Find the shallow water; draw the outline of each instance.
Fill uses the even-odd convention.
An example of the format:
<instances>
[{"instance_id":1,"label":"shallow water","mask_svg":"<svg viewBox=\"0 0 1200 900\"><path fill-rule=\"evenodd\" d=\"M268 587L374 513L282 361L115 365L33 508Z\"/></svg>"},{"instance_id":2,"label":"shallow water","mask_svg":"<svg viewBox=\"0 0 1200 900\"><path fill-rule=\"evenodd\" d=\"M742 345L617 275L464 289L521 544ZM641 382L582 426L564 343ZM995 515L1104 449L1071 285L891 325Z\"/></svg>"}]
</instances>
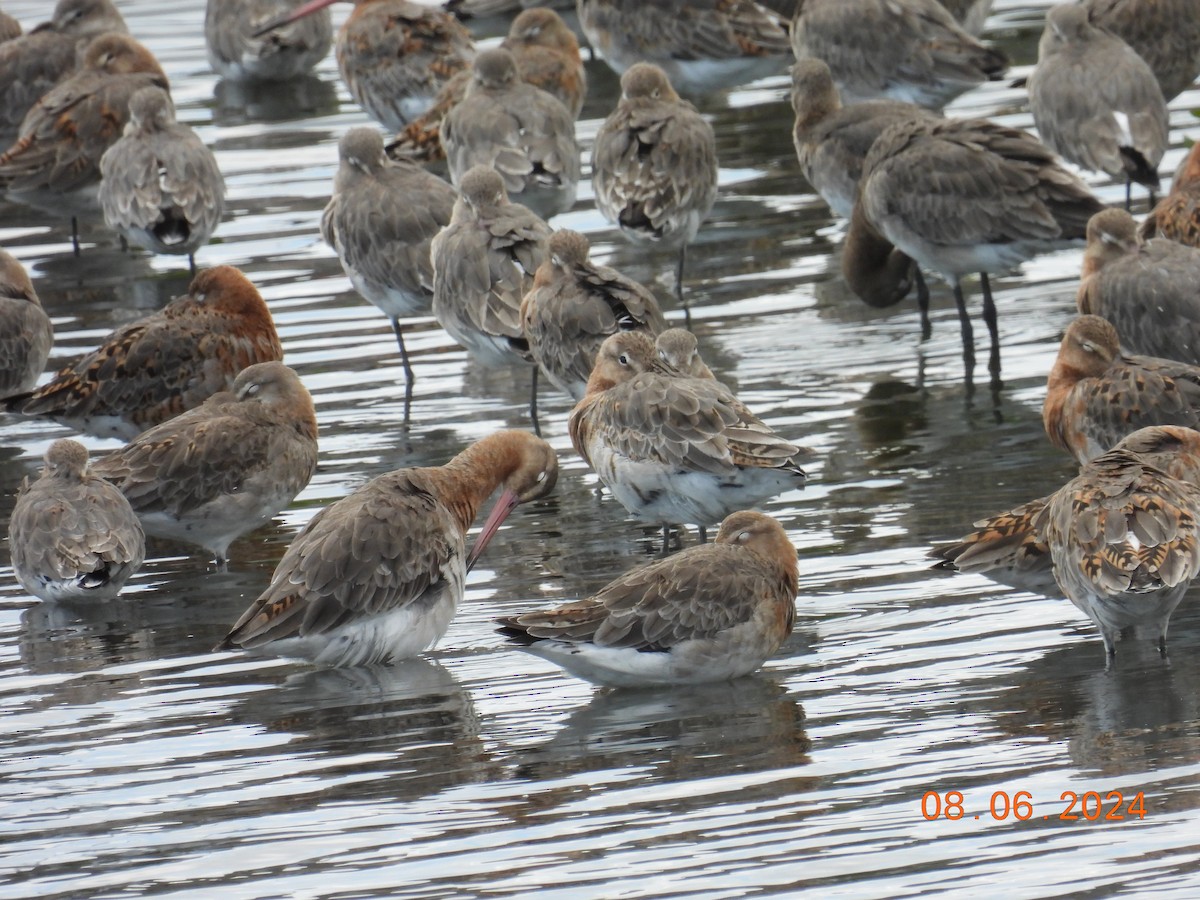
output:
<instances>
[{"instance_id":1,"label":"shallow water","mask_svg":"<svg viewBox=\"0 0 1200 900\"><path fill-rule=\"evenodd\" d=\"M1042 436L1039 406L1060 331L1071 318L1080 252L1049 254L994 282L1003 344L1004 391L964 391L958 324L948 289L935 286L933 338L921 343L915 305L872 311L847 294L836 272L842 227L799 179L783 74L703 102L718 131L722 194L688 259L692 322L709 362L766 421L820 453L808 487L767 503L801 552L796 632L759 675L729 685L639 692L601 692L501 642L493 617L585 594L656 551L655 534L628 519L570 450L566 397L543 391L543 431L560 452L563 473L553 498L515 513L470 578L467 600L438 649L388 669L322 671L207 650L265 585L291 537L319 508L375 475L404 465L436 464L495 428L527 426L528 372L483 372L428 318L408 322L417 381L410 424L404 424L403 377L385 318L356 297L317 230L344 129L365 122L327 58L315 79L283 89L249 91L216 81L203 58L201 2L117 1L135 34L159 54L181 114L215 149L229 185L228 217L197 263L241 266L269 300L290 362L316 397L322 461L314 481L274 524L234 544L227 572L163 543L117 602L86 612L37 603L0 571L0 824L0 896L286 896L728 897L822 891L825 896L886 897L976 889L1020 896L1142 894L1196 896L1200 853L1193 831L1200 802L1200 613L1191 596L1173 619L1171 663L1130 644L1110 671L1094 628L1068 603L926 568L929 545L962 534L974 519L1052 490L1074 469ZM85 226L83 256L73 257L64 223L24 208L0 205L0 243L24 261L57 328L53 365L92 347L108 331L183 292L189 278L179 259L122 253L111 235ZM554 222L590 234L597 257L649 283L669 302L673 260L630 246L594 212L586 183L575 209ZM0 420L0 517L6 522L16 487L64 428L10 418ZM1033 62L1042 4L998 3L989 30L1024 71ZM951 111L1030 125L1020 92L995 83L956 102ZM615 79L596 64L580 134L586 145L615 99ZM1087 821L1062 795L1122 791L1124 820ZM1169 173L1181 157L1200 91L1175 101ZM922 796L964 794L963 819L924 818ZM45 16L45 0L3 5L27 25ZM1119 201L1123 188L1092 179L1105 200ZM1135 794L1144 795L1144 818L1127 812ZM1022 790L1033 806L1007 807ZM117 443L84 438L99 453Z\"/></svg>"}]
</instances>

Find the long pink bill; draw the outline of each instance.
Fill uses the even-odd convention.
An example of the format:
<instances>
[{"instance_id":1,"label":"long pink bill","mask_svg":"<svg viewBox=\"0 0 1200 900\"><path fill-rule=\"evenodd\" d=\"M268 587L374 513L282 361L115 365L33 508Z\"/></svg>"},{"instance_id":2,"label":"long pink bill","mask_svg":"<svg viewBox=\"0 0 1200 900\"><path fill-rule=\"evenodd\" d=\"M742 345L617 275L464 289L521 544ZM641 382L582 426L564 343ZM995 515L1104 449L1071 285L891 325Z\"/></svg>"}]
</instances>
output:
<instances>
[{"instance_id":1,"label":"long pink bill","mask_svg":"<svg viewBox=\"0 0 1200 900\"><path fill-rule=\"evenodd\" d=\"M262 27L253 33L252 37L257 38L332 4L338 0L309 0L309 2L298 7L288 14L280 17Z\"/></svg>"},{"instance_id":2,"label":"long pink bill","mask_svg":"<svg viewBox=\"0 0 1200 900\"><path fill-rule=\"evenodd\" d=\"M516 493L510 490L505 490L497 500L490 513L475 543L468 556L466 567L468 572L472 569L477 560L496 533L503 522L519 503L520 499Z\"/></svg>"}]
</instances>

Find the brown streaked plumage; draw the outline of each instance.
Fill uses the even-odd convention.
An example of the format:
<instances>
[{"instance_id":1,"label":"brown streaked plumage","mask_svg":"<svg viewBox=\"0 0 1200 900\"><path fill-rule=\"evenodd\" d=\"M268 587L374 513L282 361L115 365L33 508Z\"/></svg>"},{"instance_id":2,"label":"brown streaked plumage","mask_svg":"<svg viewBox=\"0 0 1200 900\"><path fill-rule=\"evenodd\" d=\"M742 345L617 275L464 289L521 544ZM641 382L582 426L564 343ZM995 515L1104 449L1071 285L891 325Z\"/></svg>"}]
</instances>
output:
<instances>
[{"instance_id":1,"label":"brown streaked plumage","mask_svg":"<svg viewBox=\"0 0 1200 900\"><path fill-rule=\"evenodd\" d=\"M533 363L520 319L521 300L533 285L535 272L547 260L547 243L551 233L549 226L526 207L508 200L501 176L493 170L479 165L466 173L461 182L462 193L455 205L451 223L432 241L431 252L434 275L433 313L442 327L476 359L488 367L501 366L516 362Z\"/></svg>"},{"instance_id":2,"label":"brown streaked plumage","mask_svg":"<svg viewBox=\"0 0 1200 900\"><path fill-rule=\"evenodd\" d=\"M80 69L41 97L24 118L16 141L0 157L0 187L16 200L26 195L56 197L95 187L100 178L99 162L105 151L120 138L129 118L128 105L130 97L141 88L152 85L168 91L166 76L150 51L128 35L111 33L93 39L84 49Z\"/></svg>"},{"instance_id":3,"label":"brown streaked plumage","mask_svg":"<svg viewBox=\"0 0 1200 900\"><path fill-rule=\"evenodd\" d=\"M26 114L41 97L59 82L75 71L77 66L77 52L93 38L107 32L127 33L126 24L111 0L59 0L50 19L20 38L0 45L0 135L10 136L16 132Z\"/></svg>"},{"instance_id":4,"label":"brown streaked plumage","mask_svg":"<svg viewBox=\"0 0 1200 900\"><path fill-rule=\"evenodd\" d=\"M662 69L676 89L690 95L702 95L770 75L782 69L789 48L786 28L780 16L752 0L660 0L651 4L641 0L577 0L579 23L591 46L614 71L622 74L638 63L651 63Z\"/></svg>"},{"instance_id":5,"label":"brown streaked plumage","mask_svg":"<svg viewBox=\"0 0 1200 900\"><path fill-rule=\"evenodd\" d=\"M986 46L967 33L936 0L805 0L792 23L791 46L797 59L818 58L827 62L846 104L885 98L910 102L937 110L961 93L984 82L999 79L1009 64L1002 52Z\"/></svg>"},{"instance_id":6,"label":"brown streaked plumage","mask_svg":"<svg viewBox=\"0 0 1200 900\"><path fill-rule=\"evenodd\" d=\"M973 522L974 531L956 543L934 549L927 554L930 558L940 560L932 567L941 570L985 575L992 580L1024 590L1049 596L1062 596L1055 578L1050 550L1043 536L1034 529L1034 522L1046 507L1050 498L1045 496L1008 511Z\"/></svg>"},{"instance_id":7,"label":"brown streaked plumage","mask_svg":"<svg viewBox=\"0 0 1200 900\"><path fill-rule=\"evenodd\" d=\"M412 657L433 645L445 632L462 596L467 572L516 504L546 497L557 481L557 461L552 447L526 432L502 431L474 443L443 466L401 469L375 478L316 515L292 543L272 576L272 583L247 610L216 649L239 647L304 659L322 666L350 666L389 662ZM500 487L500 494L469 555L465 545L466 534L481 505Z\"/></svg>"},{"instance_id":8,"label":"brown streaked plumage","mask_svg":"<svg viewBox=\"0 0 1200 900\"><path fill-rule=\"evenodd\" d=\"M116 597L130 576L140 568L145 556L144 532L125 498L114 486L88 469L88 450L76 441L65 439L54 441L47 450L41 477L33 482L24 479L9 524L9 542L14 572L20 584L29 592L45 601L105 601Z\"/></svg>"},{"instance_id":9,"label":"brown streaked plumage","mask_svg":"<svg viewBox=\"0 0 1200 900\"><path fill-rule=\"evenodd\" d=\"M1042 585L1050 571L1059 589L1098 626L1110 658L1123 632L1131 628L1151 630L1163 652L1169 616L1200 569L1200 486L1200 434L1186 427L1162 426L1139 429L1111 449L1080 468L1080 474L1053 494L976 524L978 530L959 543L930 553L943 559L936 567L985 573L999 580L1050 593Z\"/></svg>"},{"instance_id":10,"label":"brown streaked plumage","mask_svg":"<svg viewBox=\"0 0 1200 900\"><path fill-rule=\"evenodd\" d=\"M788 489L803 488L806 479L797 459L808 451L785 440L753 414L719 382L685 376L660 366L651 337L633 330L612 335L600 347L584 398L573 408L568 425L573 446L626 509L640 520L664 524L664 551L670 523L692 523L700 526L703 541L705 526L721 520L733 510L753 506Z\"/></svg>"},{"instance_id":11,"label":"brown streaked plumage","mask_svg":"<svg viewBox=\"0 0 1200 900\"><path fill-rule=\"evenodd\" d=\"M553 95L563 103L574 119L578 119L586 93L586 75L577 38L558 14L549 8L535 7L517 14L500 46L512 52L520 79ZM405 127L394 142L388 145L388 153L394 157L428 161L443 159L445 154L440 138L440 123L447 113L463 99L471 80L471 72L463 69L444 85L430 109Z\"/></svg>"},{"instance_id":12,"label":"brown streaked plumage","mask_svg":"<svg viewBox=\"0 0 1200 900\"><path fill-rule=\"evenodd\" d=\"M1193 428L1200 427L1200 367L1166 359L1121 354L1118 332L1106 319L1087 314L1069 324L1048 380L1047 395L1043 408L1043 422L1051 442L1084 463L1108 450L1133 431L1152 425L1177 425Z\"/></svg>"},{"instance_id":13,"label":"brown streaked plumage","mask_svg":"<svg viewBox=\"0 0 1200 900\"><path fill-rule=\"evenodd\" d=\"M1000 354L996 315L987 274L1013 268L1035 254L1075 243L1084 237L1087 220L1104 206L1081 180L1064 169L1060 161L1030 134L983 119L937 119L899 122L886 128L874 143L864 163L860 191L842 259L842 271L852 289L869 301L880 293L877 281L860 290L861 283L887 268L899 285L894 300L902 298L912 270L888 250L888 244L924 268L938 272L953 287L962 333L964 366L970 383L974 365L973 333L960 280L972 271L981 273L984 318L991 338L989 369L994 384L999 384ZM923 309L928 297L919 296Z\"/></svg>"},{"instance_id":14,"label":"brown streaked plumage","mask_svg":"<svg viewBox=\"0 0 1200 900\"><path fill-rule=\"evenodd\" d=\"M45 367L53 342L53 330L51 321L43 309L29 277L21 263L5 250L0 249L0 399L30 391Z\"/></svg>"},{"instance_id":15,"label":"brown streaked plumage","mask_svg":"<svg viewBox=\"0 0 1200 900\"><path fill-rule=\"evenodd\" d=\"M1130 186L1135 181L1150 189L1152 201L1159 184L1157 169L1168 143L1168 109L1153 73L1145 61L1124 41L1088 21L1087 9L1076 3L1058 5L1049 10L1039 44L1038 63L1028 80L1030 107L1039 136L1050 149L1083 168L1102 172L1126 182L1126 207L1130 202Z\"/></svg>"},{"instance_id":16,"label":"brown streaked plumage","mask_svg":"<svg viewBox=\"0 0 1200 900\"><path fill-rule=\"evenodd\" d=\"M1192 84L1200 73L1200 0L1082 0L1093 23L1118 36L1128 44L1147 62L1157 78L1164 97L1168 103Z\"/></svg>"},{"instance_id":17,"label":"brown streaked plumage","mask_svg":"<svg viewBox=\"0 0 1200 900\"><path fill-rule=\"evenodd\" d=\"M279 361L254 364L238 373L230 393L220 392L199 405L144 432L124 447L97 460L92 469L118 487L127 498L148 534L201 546L223 564L230 542L265 523L281 510L307 485L317 466L317 425L311 396L294 371Z\"/></svg>"},{"instance_id":18,"label":"brown streaked plumage","mask_svg":"<svg viewBox=\"0 0 1200 900\"><path fill-rule=\"evenodd\" d=\"M59 372L51 381L28 394L9 399L8 411L49 417L77 430L105 437L133 438L146 429L199 405L214 393L231 389L238 372L255 363L282 359L282 349L268 307L253 284L237 268L222 266L200 272L192 281L188 293L172 301L163 310L123 326L107 337L100 347Z\"/></svg>"},{"instance_id":19,"label":"brown streaked plumage","mask_svg":"<svg viewBox=\"0 0 1200 900\"><path fill-rule=\"evenodd\" d=\"M793 130L793 141L802 172L809 183L837 215L850 219L864 162L873 142L890 124L917 119L934 119L936 114L914 104L898 100L879 100L843 105L828 66L822 59L805 58L797 61L792 68L791 102L796 119Z\"/></svg>"},{"instance_id":20,"label":"brown streaked plumage","mask_svg":"<svg viewBox=\"0 0 1200 900\"><path fill-rule=\"evenodd\" d=\"M348 130L339 143L339 164L332 195L321 218L321 235L336 252L355 289L388 317L396 337L406 375L406 390L410 396L413 375L398 318L431 311L433 292L433 269L429 250L432 240L450 221L457 193L448 183L408 161L390 162L384 154L382 138L374 128L359 127Z\"/></svg>"},{"instance_id":21,"label":"brown streaked plumage","mask_svg":"<svg viewBox=\"0 0 1200 900\"><path fill-rule=\"evenodd\" d=\"M260 36L254 35L263 27L290 13L296 6L294 0L207 0L204 33L209 64L218 75L229 80L286 80L309 72L326 56L333 42L332 22L328 10L322 10Z\"/></svg>"},{"instance_id":22,"label":"brown streaked plumage","mask_svg":"<svg viewBox=\"0 0 1200 900\"><path fill-rule=\"evenodd\" d=\"M1200 248L1200 142L1193 145L1184 161L1177 171L1168 194L1161 199L1144 221L1139 230L1140 236L1146 240L1159 236L1195 248Z\"/></svg>"},{"instance_id":23,"label":"brown streaked plumage","mask_svg":"<svg viewBox=\"0 0 1200 900\"><path fill-rule=\"evenodd\" d=\"M638 567L615 579L594 596L554 608L499 619L502 633L576 676L601 685L695 684L731 680L755 671L778 650L793 628L798 580L797 554L780 523L760 512L736 511L724 519L714 542Z\"/></svg>"},{"instance_id":24,"label":"brown streaked plumage","mask_svg":"<svg viewBox=\"0 0 1200 900\"><path fill-rule=\"evenodd\" d=\"M492 167L503 177L507 192L549 216L567 210L573 203L580 172L580 156L574 133L574 120L564 105L554 96L520 79L513 53L500 47L480 52L472 64L472 79L463 100L448 112L441 125L440 138L444 148L452 182L457 185L468 170L477 165Z\"/></svg>"},{"instance_id":25,"label":"brown streaked plumage","mask_svg":"<svg viewBox=\"0 0 1200 900\"><path fill-rule=\"evenodd\" d=\"M191 127L177 122L170 96L157 86L138 89L129 100L129 120L122 138L106 151L100 161L101 183L98 197L107 225L135 244L156 253L186 254L194 275L194 252L208 241L220 221L224 208L225 184L214 155Z\"/></svg>"},{"instance_id":26,"label":"brown streaked plumage","mask_svg":"<svg viewBox=\"0 0 1200 900\"><path fill-rule=\"evenodd\" d=\"M680 99L661 68L644 62L632 65L621 77L622 96L613 112L605 119L595 138L592 155L593 183L596 205L601 214L632 240L654 242L678 250L677 297L683 303L683 276L687 243L691 242L716 200L718 167L713 129L691 104Z\"/></svg>"},{"instance_id":27,"label":"brown streaked plumage","mask_svg":"<svg viewBox=\"0 0 1200 900\"><path fill-rule=\"evenodd\" d=\"M1076 298L1079 313L1098 315L1110 321L1120 334L1122 346L1128 352L1200 365L1200 255L1200 250L1160 238L1141 244L1137 238L1137 224L1126 210L1107 209L1094 216L1087 225L1088 245L1084 255L1081 282Z\"/></svg>"},{"instance_id":28,"label":"brown streaked plumage","mask_svg":"<svg viewBox=\"0 0 1200 900\"><path fill-rule=\"evenodd\" d=\"M691 331L681 327L673 327L660 332L655 339L655 351L660 361L687 376L710 380L716 380L715 376L699 354L697 338Z\"/></svg>"},{"instance_id":29,"label":"brown streaked plumage","mask_svg":"<svg viewBox=\"0 0 1200 900\"><path fill-rule=\"evenodd\" d=\"M619 331L638 330L654 335L665 329L665 321L654 295L643 286L613 269L589 262L589 240L579 232L563 229L551 235L547 244L548 257L537 270L532 288L524 295L520 309L523 330L533 357L540 369L553 384L577 401L583 397L600 346L607 337Z\"/></svg>"},{"instance_id":30,"label":"brown streaked plumage","mask_svg":"<svg viewBox=\"0 0 1200 900\"><path fill-rule=\"evenodd\" d=\"M468 67L475 51L469 31L452 16L444 11L407 0L353 0L355 8L336 35L335 50L338 66L349 92L369 116L394 133L427 110L444 84L458 72ZM338 0L311 0L257 32L256 36L295 21L330 5Z\"/></svg>"},{"instance_id":31,"label":"brown streaked plumage","mask_svg":"<svg viewBox=\"0 0 1200 900\"><path fill-rule=\"evenodd\" d=\"M1150 629L1164 654L1169 617L1200 570L1200 486L1170 476L1160 463L1163 456L1200 455L1200 433L1187 428L1162 427L1137 431L1109 452L1084 465L1078 477L1056 492L1034 523L1034 530L1044 535L1051 552L1056 579L1068 598L1092 619L1100 631L1109 658L1126 628Z\"/></svg>"}]
</instances>

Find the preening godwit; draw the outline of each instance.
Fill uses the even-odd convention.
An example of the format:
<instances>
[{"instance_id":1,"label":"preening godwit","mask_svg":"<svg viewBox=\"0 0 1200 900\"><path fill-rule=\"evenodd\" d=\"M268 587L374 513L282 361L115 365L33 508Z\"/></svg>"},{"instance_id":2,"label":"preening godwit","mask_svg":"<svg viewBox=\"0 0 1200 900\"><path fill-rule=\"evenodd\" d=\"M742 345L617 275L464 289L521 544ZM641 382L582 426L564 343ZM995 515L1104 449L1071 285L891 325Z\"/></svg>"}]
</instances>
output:
<instances>
[{"instance_id":1,"label":"preening godwit","mask_svg":"<svg viewBox=\"0 0 1200 900\"><path fill-rule=\"evenodd\" d=\"M964 30L937 0L805 0L792 23L791 44L797 60L812 58L825 60L846 104L885 98L910 102L938 110L956 96L988 80L999 80L1008 65L1004 54L982 44Z\"/></svg>"},{"instance_id":2,"label":"preening godwit","mask_svg":"<svg viewBox=\"0 0 1200 900\"><path fill-rule=\"evenodd\" d=\"M651 4L640 0L576 0L579 23L591 47L618 73L624 73L637 63L651 63L661 68L676 89L686 94L702 95L773 74L783 68L789 47L786 28L780 16L752 0L660 0Z\"/></svg>"},{"instance_id":3,"label":"preening godwit","mask_svg":"<svg viewBox=\"0 0 1200 900\"><path fill-rule=\"evenodd\" d=\"M662 524L666 552L670 523L698 524L702 541L707 525L720 521L734 510L751 507L786 490L802 488L807 480L797 461L804 449L787 441L752 413L719 382L672 373L659 365L652 338L639 331L619 332L602 343L583 399L575 407L568 422L572 444L626 510L643 521Z\"/></svg>"},{"instance_id":4,"label":"preening godwit","mask_svg":"<svg viewBox=\"0 0 1200 900\"><path fill-rule=\"evenodd\" d=\"M1079 313L1102 316L1115 326L1124 349L1132 353L1177 360L1200 366L1200 295L1196 292L1200 279L1200 250L1158 237L1142 244L1137 238L1137 224L1126 210L1106 209L1092 218L1087 227L1087 248L1084 255L1080 285L1076 297Z\"/></svg>"},{"instance_id":5,"label":"preening godwit","mask_svg":"<svg viewBox=\"0 0 1200 900\"><path fill-rule=\"evenodd\" d=\"M26 271L19 261L5 250L0 249L0 399L30 391L43 371L53 343L53 329L49 317L42 308L38 296Z\"/></svg>"},{"instance_id":6,"label":"preening godwit","mask_svg":"<svg viewBox=\"0 0 1200 900\"><path fill-rule=\"evenodd\" d=\"M580 174L580 156L574 133L574 119L564 105L554 96L520 79L513 54L502 47L479 52L472 65L472 79L463 100L448 112L441 125L440 138L444 148L452 181L457 185L473 166L491 167L503 177L507 193L549 216L571 208Z\"/></svg>"},{"instance_id":7,"label":"preening godwit","mask_svg":"<svg viewBox=\"0 0 1200 900\"><path fill-rule=\"evenodd\" d=\"M1148 64L1126 42L1089 22L1086 8L1074 3L1051 7L1040 42L1038 63L1028 80L1030 106L1040 138L1053 150L1084 169L1103 172L1126 183L1126 208L1130 203L1130 188L1134 181L1150 189L1152 201L1159 184L1157 169L1168 144L1167 108L1158 84Z\"/></svg>"},{"instance_id":8,"label":"preening godwit","mask_svg":"<svg viewBox=\"0 0 1200 900\"><path fill-rule=\"evenodd\" d=\"M433 295L433 270L430 255L431 241L449 223L457 194L449 184L410 161L391 162L384 153L382 136L373 128L360 127L349 130L339 142L339 164L332 195L321 220L321 234L334 249L357 292L387 315L396 337L406 377L406 396L411 397L413 374L403 338L399 317L430 312Z\"/></svg>"},{"instance_id":9,"label":"preening godwit","mask_svg":"<svg viewBox=\"0 0 1200 900\"><path fill-rule=\"evenodd\" d=\"M9 522L9 542L14 572L19 583L30 593L46 601L105 601L116 597L130 576L140 568L145 556L144 532L125 497L111 484L88 469L88 450L76 441L65 439L54 441L47 450L41 477L32 482L24 480Z\"/></svg>"},{"instance_id":10,"label":"preening godwit","mask_svg":"<svg viewBox=\"0 0 1200 900\"><path fill-rule=\"evenodd\" d=\"M131 440L141 432L203 402L214 393L230 390L239 371L255 363L282 359L282 349L269 310L254 285L235 267L222 266L200 272L191 282L189 293L173 300L163 310L126 325L109 335L100 347L59 372L51 381L27 395L19 395L7 401L7 410L27 415L42 415L85 433Z\"/></svg>"},{"instance_id":11,"label":"preening godwit","mask_svg":"<svg viewBox=\"0 0 1200 900\"><path fill-rule=\"evenodd\" d=\"M204 31L209 63L218 75L229 80L286 80L309 72L326 56L333 42L331 15L324 9L259 36L255 36L260 29L289 14L296 6L295 0L207 0Z\"/></svg>"},{"instance_id":12,"label":"preening godwit","mask_svg":"<svg viewBox=\"0 0 1200 900\"><path fill-rule=\"evenodd\" d=\"M0 44L0 135L10 136L16 132L29 109L50 89L77 69L77 52L93 38L107 32L127 33L127 27L121 15L110 0L59 0L50 19L20 38Z\"/></svg>"},{"instance_id":13,"label":"preening godwit","mask_svg":"<svg viewBox=\"0 0 1200 900\"><path fill-rule=\"evenodd\" d=\"M615 110L605 119L595 138L592 157L593 185L596 205L601 214L632 240L653 242L678 250L677 297L683 304L683 277L687 248L716 200L718 169L713 129L691 104L679 98L662 69L648 63L636 63L621 76L622 95Z\"/></svg>"},{"instance_id":14,"label":"preening godwit","mask_svg":"<svg viewBox=\"0 0 1200 900\"><path fill-rule=\"evenodd\" d=\"M451 14L407 0L353 0L355 8L336 35L335 50L338 66L349 92L369 116L393 133L401 129L431 106L439 90L455 73L468 67L475 51L470 34ZM338 0L311 0L256 32L256 37L323 9Z\"/></svg>"},{"instance_id":15,"label":"preening godwit","mask_svg":"<svg viewBox=\"0 0 1200 900\"><path fill-rule=\"evenodd\" d=\"M516 504L546 497L556 484L558 468L554 451L546 442L522 431L501 431L473 444L443 466L402 469L377 477L316 515L295 539L274 572L270 587L248 608L216 650L239 647L303 659L323 666L351 666L390 662L413 657L434 644L445 632L462 598L466 574ZM465 545L466 534L480 507L498 487L502 490L469 555Z\"/></svg>"},{"instance_id":16,"label":"preening godwit","mask_svg":"<svg viewBox=\"0 0 1200 900\"><path fill-rule=\"evenodd\" d=\"M1115 654L1115 645L1127 629L1150 630L1164 653L1168 619L1200 569L1200 489L1195 484L1200 468L1200 433L1177 426L1142 428L1122 440L1117 446L1081 467L1080 474L1053 494L976 525L980 529L960 543L934 552L944 558L942 567L1007 575L1016 567L1022 576L1044 576L1049 561L1058 587L1100 630L1109 659Z\"/></svg>"},{"instance_id":17,"label":"preening godwit","mask_svg":"<svg viewBox=\"0 0 1200 900\"><path fill-rule=\"evenodd\" d=\"M1178 425L1190 428L1200 427L1200 367L1166 359L1122 354L1117 330L1106 319L1086 314L1069 324L1049 377L1042 419L1051 442L1084 463L1114 447L1121 439L1140 428L1155 425Z\"/></svg>"},{"instance_id":18,"label":"preening godwit","mask_svg":"<svg viewBox=\"0 0 1200 900\"><path fill-rule=\"evenodd\" d=\"M219 392L199 406L153 427L123 447L97 460L92 469L122 491L148 534L205 547L222 564L229 545L235 539L269 521L307 485L317 466L317 425L311 396L292 369L278 361L253 364L239 373L230 393Z\"/></svg>"},{"instance_id":19,"label":"preening godwit","mask_svg":"<svg viewBox=\"0 0 1200 900\"><path fill-rule=\"evenodd\" d=\"M98 196L106 224L131 242L156 253L186 254L194 275L194 252L206 243L219 223L224 209L225 183L213 154L190 126L176 122L171 97L159 87L143 87L129 99L129 120L123 137L110 147L100 159L101 182Z\"/></svg>"},{"instance_id":20,"label":"preening godwit","mask_svg":"<svg viewBox=\"0 0 1200 900\"><path fill-rule=\"evenodd\" d=\"M540 370L554 385L577 401L582 399L600 346L606 338L619 331L638 330L654 335L665 329L665 321L655 297L643 286L613 269L592 263L588 258L590 246L586 236L564 228L552 234L548 241L548 257L537 270L532 288L523 298L520 309L523 330L531 353Z\"/></svg>"},{"instance_id":21,"label":"preening godwit","mask_svg":"<svg viewBox=\"0 0 1200 900\"><path fill-rule=\"evenodd\" d=\"M513 21L507 35L499 45L513 54L519 79L551 94L561 101L575 119L579 118L586 92L586 75L577 38L560 16L551 9L537 7L521 12ZM440 123L447 113L464 98L472 77L471 71L462 70L444 85L431 108L406 126L387 149L393 157L431 161L445 157L440 137Z\"/></svg>"},{"instance_id":22,"label":"preening godwit","mask_svg":"<svg viewBox=\"0 0 1200 900\"><path fill-rule=\"evenodd\" d=\"M888 251L888 243L925 268L938 272L952 285L962 328L963 354L968 383L974 366L973 334L960 280L972 271L981 273L985 318L991 338L989 369L994 384L999 385L1000 355L995 309L986 273L1011 269L1031 256L1082 240L1089 217L1104 207L1081 180L1065 170L1055 156L1030 134L980 118L901 122L888 127L875 142L864 164L860 192L842 260L843 273L851 287L864 296L859 284L895 267L898 283L912 272Z\"/></svg>"},{"instance_id":23,"label":"preening godwit","mask_svg":"<svg viewBox=\"0 0 1200 900\"><path fill-rule=\"evenodd\" d=\"M623 686L706 683L734 679L754 672L776 652L793 629L798 582L797 554L780 523L756 511L737 511L723 520L715 541L633 569L608 584L596 595L551 609L502 618L500 631L532 652L559 665L574 676L602 685Z\"/></svg>"},{"instance_id":24,"label":"preening godwit","mask_svg":"<svg viewBox=\"0 0 1200 900\"><path fill-rule=\"evenodd\" d=\"M1191 85L1200 73L1200 0L1082 0L1092 23L1118 36L1128 44L1150 65L1159 83L1163 96L1168 103Z\"/></svg>"}]
</instances>

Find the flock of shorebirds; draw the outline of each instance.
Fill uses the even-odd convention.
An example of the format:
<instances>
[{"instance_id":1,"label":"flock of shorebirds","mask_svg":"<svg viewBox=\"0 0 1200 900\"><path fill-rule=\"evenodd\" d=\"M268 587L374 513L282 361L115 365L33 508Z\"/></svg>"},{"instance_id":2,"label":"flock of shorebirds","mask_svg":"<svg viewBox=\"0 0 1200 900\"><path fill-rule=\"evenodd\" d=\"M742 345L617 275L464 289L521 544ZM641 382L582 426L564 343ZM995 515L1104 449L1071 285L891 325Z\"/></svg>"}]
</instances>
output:
<instances>
[{"instance_id":1,"label":"flock of shorebirds","mask_svg":"<svg viewBox=\"0 0 1200 900\"><path fill-rule=\"evenodd\" d=\"M1168 619L1200 567L1200 378L1200 149L1193 149L1161 202L1154 196L1168 137L1167 103L1200 75L1200 0L1087 0L1050 9L1028 91L1038 135L985 120L943 117L939 110L960 93L1005 74L1007 58L977 38L991 3L926 0L803 0L780 12L750 0L580 0L574 4L586 42L621 75L621 98L595 134L590 179L599 212L631 239L676 253L676 296L686 313L686 250L716 201L718 165L712 125L681 95L718 90L791 67L795 151L806 180L848 224L841 269L850 288L871 305L894 305L915 289L928 333L926 270L953 286L969 383L975 350L961 279L980 273L993 383L999 387L1000 347L987 272L1004 272L1036 254L1087 239L1078 307L1050 376L1043 418L1049 438L1080 461L1080 475L1055 493L983 522L960 543L935 551L940 565L1066 596L1097 624L1109 656L1125 630L1150 630L1164 652ZM384 128L352 127L339 140L339 165L320 229L358 292L390 318L411 398L415 380L400 320L428 312L483 365L530 365L534 431L538 373L577 401L567 424L574 448L634 518L663 526L663 558L625 573L591 598L499 620L501 632L582 678L613 685L726 680L758 669L792 631L798 556L779 522L750 508L803 483L809 454L754 415L703 363L692 333L668 325L652 291L590 259L587 237L544 221L572 207L583 167L574 129L587 89L577 36L555 10L507 0L449 0L450 12L401 0L359 0L334 40L326 0L209 0L204 33L213 70L229 80L285 80L311 69L332 46L351 96ZM200 546L222 563L230 543L275 516L308 484L318 460L313 398L283 357L270 312L252 282L230 265L195 271L194 256L221 221L225 185L210 150L175 117L167 79L153 55L130 35L111 0L60 0L49 23L0 42L0 128L12 139L0 158L0 188L9 199L70 214L77 253L78 217L99 215L125 241L158 253L188 254L194 274L189 291L159 312L117 329L101 346L40 384L54 333L19 261L0 249L0 379L6 410L129 442L95 461L72 439L51 444L41 477L22 486L9 527L14 572L24 589L49 602L100 602L115 597L145 558L145 534ZM218 646L272 652L335 667L389 662L422 653L447 631L471 567L514 506L546 496L557 485L557 456L539 434L509 429L479 440L442 466L402 469L376 478L320 512L293 540L267 587ZM458 17L519 10L499 47L479 50ZM1126 182L1126 209L1106 208L1062 160ZM701 544L672 554L671 525L697 524ZM1152 211L1140 226L1129 213L1133 183L1149 190ZM470 553L465 540L482 504L500 493Z\"/></svg>"}]
</instances>

